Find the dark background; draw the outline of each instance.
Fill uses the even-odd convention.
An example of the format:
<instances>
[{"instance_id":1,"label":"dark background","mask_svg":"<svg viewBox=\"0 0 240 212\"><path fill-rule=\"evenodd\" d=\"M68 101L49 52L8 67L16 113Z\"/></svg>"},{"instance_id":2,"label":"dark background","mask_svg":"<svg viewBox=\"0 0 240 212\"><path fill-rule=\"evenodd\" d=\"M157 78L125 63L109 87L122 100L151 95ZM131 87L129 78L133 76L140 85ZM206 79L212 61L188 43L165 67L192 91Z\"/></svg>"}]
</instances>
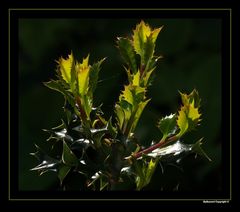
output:
<instances>
[{"instance_id":1,"label":"dark background","mask_svg":"<svg viewBox=\"0 0 240 212\"><path fill-rule=\"evenodd\" d=\"M55 173L47 173L40 177L34 172L28 171L38 163L29 153L35 151L34 142L43 147L48 134L41 130L46 129L59 125L64 114L62 107L64 102L62 95L45 87L42 82L47 81L55 77L56 61L60 56L66 57L72 50L75 57L80 60L90 52L90 64L104 57L108 57L102 67L99 84L95 94L95 106L104 103L103 110L108 118L113 112L114 105L126 79L121 56L116 46L116 37L121 36L127 36L131 34L132 30L142 19L18 19L19 33L19 120L19 190L42 190L53 189L59 183ZM203 147L212 160L212 163L200 157L189 156L183 159L180 165L181 169L170 165L166 167L164 174L158 169L151 183L147 188L159 190L171 190L177 187L181 190L194 191L219 191L223 189L221 151L222 138L221 133L222 92L221 77L221 19L201 19L143 19L154 28L165 25L157 40L156 55L163 55L163 59L158 63L155 80L149 90L148 95L152 100L143 113L137 128L136 135L146 146L153 140L159 139L161 135L156 126L157 120L161 117L177 111L180 103L178 91L190 92L195 88L199 91L202 101L202 121L197 131L191 133L184 138L185 143L195 143L199 138L204 137Z\"/></svg>"}]
</instances>

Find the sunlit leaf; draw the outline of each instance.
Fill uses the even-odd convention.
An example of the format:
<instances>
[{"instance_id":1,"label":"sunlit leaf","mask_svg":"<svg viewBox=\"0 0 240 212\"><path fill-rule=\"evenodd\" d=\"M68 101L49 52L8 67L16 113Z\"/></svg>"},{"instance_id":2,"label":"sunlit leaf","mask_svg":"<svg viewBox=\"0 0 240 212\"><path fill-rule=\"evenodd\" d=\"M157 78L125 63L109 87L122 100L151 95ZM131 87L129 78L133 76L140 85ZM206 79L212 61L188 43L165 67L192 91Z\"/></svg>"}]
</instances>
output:
<instances>
[{"instance_id":1,"label":"sunlit leaf","mask_svg":"<svg viewBox=\"0 0 240 212\"><path fill-rule=\"evenodd\" d=\"M136 127L139 120L144 109L148 103L151 99L149 99L145 101L138 104L138 107L136 112L134 116L134 120L131 128L131 132L132 130L133 132Z\"/></svg>"},{"instance_id":2,"label":"sunlit leaf","mask_svg":"<svg viewBox=\"0 0 240 212\"><path fill-rule=\"evenodd\" d=\"M178 134L178 136L182 136L184 134L188 131L195 129L198 124L200 120L200 117L201 115L199 111L200 103L200 99L197 92L194 89L194 91L189 94L189 95L181 93L182 103L183 105L178 113L177 122L180 131Z\"/></svg>"},{"instance_id":3,"label":"sunlit leaf","mask_svg":"<svg viewBox=\"0 0 240 212\"><path fill-rule=\"evenodd\" d=\"M143 22L145 21L141 21L140 24L138 24L133 32L134 32L133 35L133 40L134 48L137 54L142 55L143 47L143 46L147 39L147 37L149 37L151 33L151 29L148 25Z\"/></svg>"},{"instance_id":4,"label":"sunlit leaf","mask_svg":"<svg viewBox=\"0 0 240 212\"><path fill-rule=\"evenodd\" d=\"M199 108L200 106L201 100L198 93L196 89L195 89L188 95L183 93L179 91L179 93L180 93L183 105L187 105L193 103L194 101L194 106L195 108Z\"/></svg>"},{"instance_id":5,"label":"sunlit leaf","mask_svg":"<svg viewBox=\"0 0 240 212\"><path fill-rule=\"evenodd\" d=\"M139 86L140 84L140 71L138 70L136 74L133 75L133 81L132 82L133 86Z\"/></svg>"},{"instance_id":6,"label":"sunlit leaf","mask_svg":"<svg viewBox=\"0 0 240 212\"><path fill-rule=\"evenodd\" d=\"M155 159L152 159L148 162L144 161L143 160L141 164L137 161L134 162L134 166L136 171L136 180L135 178L136 184L136 190L141 190L141 189L149 184L157 166L159 159L159 158Z\"/></svg>"},{"instance_id":7,"label":"sunlit leaf","mask_svg":"<svg viewBox=\"0 0 240 212\"><path fill-rule=\"evenodd\" d=\"M185 133L187 132L188 128L188 121L185 111L184 107L182 107L178 114L177 121L178 126L180 130L179 135L180 136L181 136Z\"/></svg>"},{"instance_id":8,"label":"sunlit leaf","mask_svg":"<svg viewBox=\"0 0 240 212\"><path fill-rule=\"evenodd\" d=\"M77 64L76 67L78 83L78 90L80 95L86 95L88 90L89 81L90 67L88 64L89 56L89 55L85 58L84 58L82 63L81 64Z\"/></svg>"},{"instance_id":9,"label":"sunlit leaf","mask_svg":"<svg viewBox=\"0 0 240 212\"><path fill-rule=\"evenodd\" d=\"M147 67L149 62L150 62L154 54L155 44L157 38L160 31L161 31L162 28L163 27L152 30L149 26L150 25L145 24L144 21L141 21L141 23L137 25L133 33L133 45L136 52L138 54L141 56L142 65L144 65Z\"/></svg>"},{"instance_id":10,"label":"sunlit leaf","mask_svg":"<svg viewBox=\"0 0 240 212\"><path fill-rule=\"evenodd\" d=\"M120 98L125 100L126 101L130 104L133 105L134 101L132 91L132 86L130 85L126 86L125 86L123 91L122 92L122 96L121 94Z\"/></svg>"},{"instance_id":11,"label":"sunlit leaf","mask_svg":"<svg viewBox=\"0 0 240 212\"><path fill-rule=\"evenodd\" d=\"M72 52L68 57L69 58L65 59L61 57L59 61L58 62L58 63L60 67L60 71L63 79L69 84L71 83L71 71L74 65L74 60Z\"/></svg>"}]
</instances>

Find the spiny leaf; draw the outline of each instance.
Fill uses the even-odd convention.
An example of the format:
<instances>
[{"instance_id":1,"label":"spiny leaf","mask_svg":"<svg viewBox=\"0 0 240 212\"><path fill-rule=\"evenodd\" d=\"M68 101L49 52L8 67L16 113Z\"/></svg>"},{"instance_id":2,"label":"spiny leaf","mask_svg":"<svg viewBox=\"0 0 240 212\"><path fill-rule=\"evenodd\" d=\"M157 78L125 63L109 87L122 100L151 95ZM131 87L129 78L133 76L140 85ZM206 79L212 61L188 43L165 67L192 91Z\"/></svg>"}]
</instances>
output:
<instances>
[{"instance_id":1,"label":"spiny leaf","mask_svg":"<svg viewBox=\"0 0 240 212\"><path fill-rule=\"evenodd\" d=\"M140 65L144 65L147 67L149 62L150 62L154 54L155 44L157 38L160 31L161 31L162 28L163 27L152 30L149 26L150 25L145 24L144 21L141 21L141 23L137 25L135 31L134 29L133 38L133 45L136 52L136 53L140 55L141 57L142 64Z\"/></svg>"},{"instance_id":2,"label":"spiny leaf","mask_svg":"<svg viewBox=\"0 0 240 212\"><path fill-rule=\"evenodd\" d=\"M124 59L133 73L135 73L137 72L136 55L133 48L131 41L127 38L121 38L123 37L119 38L118 39L117 43L121 54Z\"/></svg>"},{"instance_id":3,"label":"spiny leaf","mask_svg":"<svg viewBox=\"0 0 240 212\"><path fill-rule=\"evenodd\" d=\"M159 158L155 159L152 159L148 162L147 162L143 160L141 164L137 161L135 161L133 165L134 165L136 172L136 180L135 178L136 184L136 190L140 190L144 187L149 184L154 173L159 160Z\"/></svg>"},{"instance_id":4,"label":"spiny leaf","mask_svg":"<svg viewBox=\"0 0 240 212\"><path fill-rule=\"evenodd\" d=\"M119 98L120 101L124 100L126 101L133 106L134 106L139 103L145 99L145 96L146 88L145 88L138 86L128 85L126 86L125 86L123 91Z\"/></svg>"},{"instance_id":5,"label":"spiny leaf","mask_svg":"<svg viewBox=\"0 0 240 212\"><path fill-rule=\"evenodd\" d=\"M157 165L159 159L157 159L153 161L153 160L152 158L148 164L146 174L146 178L145 182L146 180L145 185L146 185L150 183L152 177Z\"/></svg>"},{"instance_id":6,"label":"spiny leaf","mask_svg":"<svg viewBox=\"0 0 240 212\"><path fill-rule=\"evenodd\" d=\"M180 130L179 135L178 133L179 137L186 133L188 129L188 121L185 111L184 107L183 106L179 112L177 119L177 123Z\"/></svg>"},{"instance_id":7,"label":"spiny leaf","mask_svg":"<svg viewBox=\"0 0 240 212\"><path fill-rule=\"evenodd\" d=\"M115 112L117 116L118 125L121 130L124 122L125 117L123 109L119 106L121 105L116 104L115 107Z\"/></svg>"},{"instance_id":8,"label":"spiny leaf","mask_svg":"<svg viewBox=\"0 0 240 212\"><path fill-rule=\"evenodd\" d=\"M59 166L60 161L53 158L47 155L39 146L35 145L35 146L37 150L35 153L29 153L32 155L37 158L40 163L40 164L30 170L33 171L38 171L40 175L48 171L52 171L56 172L57 170L58 164Z\"/></svg>"},{"instance_id":9,"label":"spiny leaf","mask_svg":"<svg viewBox=\"0 0 240 212\"><path fill-rule=\"evenodd\" d=\"M192 145L192 151L200 155L205 157L206 158L210 161L212 161L210 157L209 159L209 157L202 148L202 146L201 148L203 138L202 138L200 139L196 142L196 143Z\"/></svg>"},{"instance_id":10,"label":"spiny leaf","mask_svg":"<svg viewBox=\"0 0 240 212\"><path fill-rule=\"evenodd\" d=\"M72 107L77 115L79 115L79 112L77 108L76 107L75 100L72 94L63 87L63 85L62 85L60 80L52 80L48 82L44 82L44 85L49 88L53 90L57 91L63 94L64 97L67 101Z\"/></svg>"},{"instance_id":11,"label":"spiny leaf","mask_svg":"<svg viewBox=\"0 0 240 212\"><path fill-rule=\"evenodd\" d=\"M146 43L147 37L149 37L151 33L151 29L148 25L143 22L145 21L141 21L140 24L137 25L134 31L133 36L133 42L134 48L137 54L142 55L142 51L144 43L145 41Z\"/></svg>"},{"instance_id":12,"label":"spiny leaf","mask_svg":"<svg viewBox=\"0 0 240 212\"><path fill-rule=\"evenodd\" d=\"M188 95L183 93L179 91L179 93L180 93L183 105L187 105L193 103L194 101L194 105L192 105L196 108L199 108L200 107L201 99L199 97L198 91L195 89L189 94Z\"/></svg>"},{"instance_id":13,"label":"spiny leaf","mask_svg":"<svg viewBox=\"0 0 240 212\"><path fill-rule=\"evenodd\" d=\"M70 171L71 170L71 166L65 165L66 164L61 164L59 168L58 169L58 177L60 181L60 182L62 186L63 181L66 177Z\"/></svg>"},{"instance_id":14,"label":"spiny leaf","mask_svg":"<svg viewBox=\"0 0 240 212\"><path fill-rule=\"evenodd\" d=\"M188 117L192 120L196 122L198 122L199 119L201 115L199 112L198 108L195 108L194 105L194 101L189 105L188 112Z\"/></svg>"},{"instance_id":15,"label":"spiny leaf","mask_svg":"<svg viewBox=\"0 0 240 212\"><path fill-rule=\"evenodd\" d=\"M175 131L176 125L177 124L176 121L176 114L172 114L170 115L165 117L160 120L158 124L158 128L160 129L163 134L163 137L164 139Z\"/></svg>"},{"instance_id":16,"label":"spiny leaf","mask_svg":"<svg viewBox=\"0 0 240 212\"><path fill-rule=\"evenodd\" d=\"M149 86L150 82L151 81L149 81L152 74L155 69L154 67L152 70L151 68L151 70L146 72L145 76L143 78L143 84L145 87Z\"/></svg>"},{"instance_id":17,"label":"spiny leaf","mask_svg":"<svg viewBox=\"0 0 240 212\"><path fill-rule=\"evenodd\" d=\"M71 150L68 146L66 142L64 140L63 143L63 148L62 159L63 163L69 166L77 166L78 164L78 160L74 153Z\"/></svg>"},{"instance_id":18,"label":"spiny leaf","mask_svg":"<svg viewBox=\"0 0 240 212\"><path fill-rule=\"evenodd\" d=\"M72 68L74 65L74 60L72 52L68 57L69 58L65 59L61 57L59 61L58 62L58 63L60 67L60 71L63 79L69 84L71 84L71 72Z\"/></svg>"},{"instance_id":19,"label":"spiny leaf","mask_svg":"<svg viewBox=\"0 0 240 212\"><path fill-rule=\"evenodd\" d=\"M133 86L139 86L140 84L140 71L138 70L136 74L133 75L133 81L132 82Z\"/></svg>"},{"instance_id":20,"label":"spiny leaf","mask_svg":"<svg viewBox=\"0 0 240 212\"><path fill-rule=\"evenodd\" d=\"M132 89L131 85L127 85L129 86L124 86L124 90L122 91L122 95L120 95L120 101L123 100L127 101L129 104L133 105L134 103L133 95L131 89L132 91Z\"/></svg>"},{"instance_id":21,"label":"spiny leaf","mask_svg":"<svg viewBox=\"0 0 240 212\"><path fill-rule=\"evenodd\" d=\"M90 66L88 65L89 55L85 58L84 58L82 63L81 64L77 64L76 68L78 81L78 90L80 95L86 95L88 90L89 80Z\"/></svg>"},{"instance_id":22,"label":"spiny leaf","mask_svg":"<svg viewBox=\"0 0 240 212\"><path fill-rule=\"evenodd\" d=\"M101 64L105 61L106 58L104 58L102 59L96 63L95 63L90 67L89 82L89 92L90 90L92 94L95 90L97 85L98 79L98 75L101 68Z\"/></svg>"},{"instance_id":23,"label":"spiny leaf","mask_svg":"<svg viewBox=\"0 0 240 212\"><path fill-rule=\"evenodd\" d=\"M135 129L139 120L144 109L148 103L151 99L149 99L145 101L138 104L138 107L135 114L133 119L134 119L132 126L130 131L133 132Z\"/></svg>"},{"instance_id":24,"label":"spiny leaf","mask_svg":"<svg viewBox=\"0 0 240 212\"><path fill-rule=\"evenodd\" d=\"M184 134L188 131L195 129L198 124L199 123L201 114L199 113L200 101L198 94L195 90L190 94L189 95L181 93L180 92L181 96L183 105L180 110L178 114L177 121L178 126L180 130L180 131L178 134L178 136L182 136Z\"/></svg>"}]
</instances>

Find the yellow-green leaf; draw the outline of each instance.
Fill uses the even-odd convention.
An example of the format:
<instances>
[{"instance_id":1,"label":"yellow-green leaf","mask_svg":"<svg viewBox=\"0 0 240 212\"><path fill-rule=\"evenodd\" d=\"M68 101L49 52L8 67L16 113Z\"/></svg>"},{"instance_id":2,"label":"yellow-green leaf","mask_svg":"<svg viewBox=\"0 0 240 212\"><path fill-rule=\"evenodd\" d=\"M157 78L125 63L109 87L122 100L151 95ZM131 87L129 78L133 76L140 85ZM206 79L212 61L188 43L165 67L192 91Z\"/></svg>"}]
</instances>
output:
<instances>
[{"instance_id":1,"label":"yellow-green leaf","mask_svg":"<svg viewBox=\"0 0 240 212\"><path fill-rule=\"evenodd\" d=\"M122 98L126 101L132 105L133 105L133 100L134 102L132 93L131 89L131 85L127 85L129 86L124 86L124 89L121 96L120 95L121 100Z\"/></svg>"},{"instance_id":2,"label":"yellow-green leaf","mask_svg":"<svg viewBox=\"0 0 240 212\"><path fill-rule=\"evenodd\" d=\"M138 69L137 73L133 76L133 82L132 82L134 86L139 86L140 82L140 72Z\"/></svg>"},{"instance_id":3,"label":"yellow-green leaf","mask_svg":"<svg viewBox=\"0 0 240 212\"><path fill-rule=\"evenodd\" d=\"M140 118L143 111L146 106L151 99L149 99L145 101L138 104L138 108L134 117L134 119L131 129L131 131L134 131Z\"/></svg>"},{"instance_id":4,"label":"yellow-green leaf","mask_svg":"<svg viewBox=\"0 0 240 212\"><path fill-rule=\"evenodd\" d=\"M88 64L89 56L88 54L87 58L83 59L83 60L82 64L77 64L77 70L78 86L78 90L80 95L86 95L88 90L89 80L90 66Z\"/></svg>"},{"instance_id":5,"label":"yellow-green leaf","mask_svg":"<svg viewBox=\"0 0 240 212\"><path fill-rule=\"evenodd\" d=\"M151 76L151 75L155 68L151 69L151 70L146 72L145 76L143 78L143 82L144 86L148 86L149 84L149 80Z\"/></svg>"},{"instance_id":6,"label":"yellow-green leaf","mask_svg":"<svg viewBox=\"0 0 240 212\"><path fill-rule=\"evenodd\" d=\"M146 42L147 38L148 37L149 37L151 32L151 28L146 24L145 25L144 21L141 21L140 24L137 25L135 30L134 31L133 38L133 42L134 48L137 54L142 55L142 53L143 43Z\"/></svg>"},{"instance_id":7,"label":"yellow-green leaf","mask_svg":"<svg viewBox=\"0 0 240 212\"><path fill-rule=\"evenodd\" d=\"M158 36L158 35L162 29L163 27L162 25L162 27L155 29L152 31L152 39L153 43L155 43Z\"/></svg>"},{"instance_id":8,"label":"yellow-green leaf","mask_svg":"<svg viewBox=\"0 0 240 212\"><path fill-rule=\"evenodd\" d=\"M195 108L194 105L194 100L189 106L188 117L194 121L199 119L201 115L199 112L198 108Z\"/></svg>"},{"instance_id":9,"label":"yellow-green leaf","mask_svg":"<svg viewBox=\"0 0 240 212\"><path fill-rule=\"evenodd\" d=\"M183 134L187 132L188 128L188 120L185 112L186 110L184 106L183 106L179 112L177 120L177 124L180 130L179 134L178 135L178 136L182 136Z\"/></svg>"},{"instance_id":10,"label":"yellow-green leaf","mask_svg":"<svg viewBox=\"0 0 240 212\"><path fill-rule=\"evenodd\" d=\"M74 60L72 52L68 57L69 58L65 59L61 57L58 63L59 63L60 67L60 71L63 79L69 84L71 83L71 73L72 67L74 64Z\"/></svg>"}]
</instances>

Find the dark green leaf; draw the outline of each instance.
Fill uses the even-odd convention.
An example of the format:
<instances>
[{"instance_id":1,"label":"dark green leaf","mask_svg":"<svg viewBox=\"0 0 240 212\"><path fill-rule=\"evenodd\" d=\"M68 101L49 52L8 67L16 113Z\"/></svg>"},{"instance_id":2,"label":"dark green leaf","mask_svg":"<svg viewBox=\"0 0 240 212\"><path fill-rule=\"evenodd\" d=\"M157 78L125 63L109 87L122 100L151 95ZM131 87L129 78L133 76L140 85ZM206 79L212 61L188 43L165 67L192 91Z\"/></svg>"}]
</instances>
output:
<instances>
[{"instance_id":1,"label":"dark green leaf","mask_svg":"<svg viewBox=\"0 0 240 212\"><path fill-rule=\"evenodd\" d=\"M101 59L103 60L98 61L98 62L93 64L90 69L89 82L89 90L93 95L93 93L95 90L97 85L99 72L101 68L101 64L105 61L106 58Z\"/></svg>"},{"instance_id":2,"label":"dark green leaf","mask_svg":"<svg viewBox=\"0 0 240 212\"><path fill-rule=\"evenodd\" d=\"M165 117L160 120L158 124L158 128L160 129L163 134L163 139L164 139L175 131L176 127L176 116L175 114L171 114L171 115Z\"/></svg>"},{"instance_id":3,"label":"dark green leaf","mask_svg":"<svg viewBox=\"0 0 240 212\"><path fill-rule=\"evenodd\" d=\"M60 161L53 158L49 156L41 149L36 145L35 145L37 149L38 150L34 153L29 153L32 155L37 158L40 163L40 164L30 170L33 171L38 171L40 174L41 175L46 172L48 171L52 171L56 172Z\"/></svg>"},{"instance_id":4,"label":"dark green leaf","mask_svg":"<svg viewBox=\"0 0 240 212\"><path fill-rule=\"evenodd\" d=\"M55 90L63 94L64 96L73 108L76 108L74 98L61 84L61 81L59 80L53 81L55 80L50 80L52 81L46 82L45 81L44 85L53 90Z\"/></svg>"},{"instance_id":5,"label":"dark green leaf","mask_svg":"<svg viewBox=\"0 0 240 212\"><path fill-rule=\"evenodd\" d=\"M212 161L210 157L209 159L209 157L202 148L202 146L201 148L203 138L201 138L201 139L196 142L196 143L192 145L192 151L202 156L203 156L210 161Z\"/></svg>"},{"instance_id":6,"label":"dark green leaf","mask_svg":"<svg viewBox=\"0 0 240 212\"><path fill-rule=\"evenodd\" d=\"M70 171L71 170L71 166L68 166L64 164L61 164L58 169L58 177L60 181L60 182L62 186L63 181Z\"/></svg>"},{"instance_id":7,"label":"dark green leaf","mask_svg":"<svg viewBox=\"0 0 240 212\"><path fill-rule=\"evenodd\" d=\"M78 164L78 160L74 153L71 150L68 146L66 142L64 140L63 143L63 148L62 159L63 163L69 166L77 166Z\"/></svg>"},{"instance_id":8,"label":"dark green leaf","mask_svg":"<svg viewBox=\"0 0 240 212\"><path fill-rule=\"evenodd\" d=\"M131 42L128 38L124 38L120 37L117 42L121 54L124 59L133 73L136 73L137 71L136 56L136 52L135 54L134 49Z\"/></svg>"}]
</instances>

